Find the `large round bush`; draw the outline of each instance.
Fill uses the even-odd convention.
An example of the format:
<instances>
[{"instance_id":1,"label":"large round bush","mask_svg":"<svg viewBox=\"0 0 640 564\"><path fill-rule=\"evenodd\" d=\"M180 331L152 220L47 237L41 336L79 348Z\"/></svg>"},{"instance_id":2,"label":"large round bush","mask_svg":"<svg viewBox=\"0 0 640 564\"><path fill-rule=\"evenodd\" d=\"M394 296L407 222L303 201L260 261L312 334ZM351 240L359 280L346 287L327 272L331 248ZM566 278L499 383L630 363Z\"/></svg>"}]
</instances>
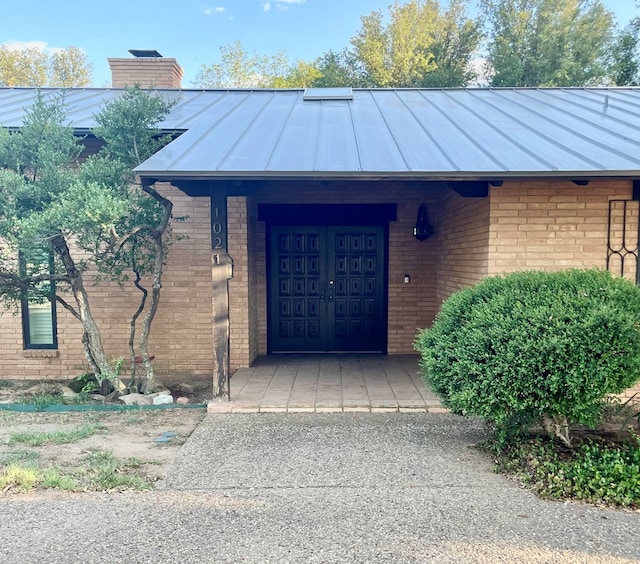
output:
<instances>
[{"instance_id":1,"label":"large round bush","mask_svg":"<svg viewBox=\"0 0 640 564\"><path fill-rule=\"evenodd\" d=\"M631 282L597 270L568 270L559 272L523 272L488 278L474 287L459 291L446 300L432 328L423 331L417 336L416 347L421 354L421 367L428 383L454 413L484 416L502 426L543 417L588 425L597 423L605 396L621 392L640 379L640 289Z\"/></svg>"}]
</instances>

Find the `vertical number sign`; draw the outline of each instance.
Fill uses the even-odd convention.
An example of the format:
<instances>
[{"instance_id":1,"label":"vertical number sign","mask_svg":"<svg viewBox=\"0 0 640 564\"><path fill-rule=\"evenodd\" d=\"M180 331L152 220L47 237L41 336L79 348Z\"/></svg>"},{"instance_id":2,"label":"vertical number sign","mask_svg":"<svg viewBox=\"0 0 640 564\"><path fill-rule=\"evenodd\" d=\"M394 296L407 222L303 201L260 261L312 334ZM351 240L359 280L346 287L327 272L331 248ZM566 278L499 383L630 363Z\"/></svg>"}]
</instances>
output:
<instances>
[{"instance_id":1,"label":"vertical number sign","mask_svg":"<svg viewBox=\"0 0 640 564\"><path fill-rule=\"evenodd\" d=\"M213 252L219 254L227 254L227 200L225 195L211 195L211 226L212 248Z\"/></svg>"}]
</instances>

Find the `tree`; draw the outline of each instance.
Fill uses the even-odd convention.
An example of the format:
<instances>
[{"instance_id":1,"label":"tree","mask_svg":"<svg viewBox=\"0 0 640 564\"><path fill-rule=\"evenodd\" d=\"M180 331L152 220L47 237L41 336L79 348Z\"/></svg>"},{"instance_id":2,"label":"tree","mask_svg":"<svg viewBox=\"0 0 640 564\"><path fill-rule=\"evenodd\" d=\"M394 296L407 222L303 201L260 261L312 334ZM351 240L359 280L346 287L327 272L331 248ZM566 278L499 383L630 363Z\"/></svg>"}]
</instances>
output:
<instances>
[{"instance_id":1,"label":"tree","mask_svg":"<svg viewBox=\"0 0 640 564\"><path fill-rule=\"evenodd\" d=\"M109 102L95 117L97 126L92 132L106 144L95 157L89 159L81 169L86 182L104 182L105 178L110 179L105 188L116 187L120 198L128 203L128 212L112 223L106 236L102 223L92 235L90 243L104 239L101 243L102 250L96 262L97 269L109 278L120 283L129 279L126 269L134 275L133 284L141 294L140 304L131 319L129 344L131 380L139 389L152 390L155 386L155 374L148 350L148 340L152 324L159 306L164 266L169 247L172 241L170 227L173 204L150 184L136 185L133 169L166 144L171 137L162 135L156 126L168 113L174 104L158 96L153 96L137 87L125 89L121 97ZM149 290L141 284L144 275L151 276L151 301L144 316L139 341L140 352L145 371L145 381L141 386L136 377L136 358L135 341L137 320L145 310Z\"/></svg>"},{"instance_id":2,"label":"tree","mask_svg":"<svg viewBox=\"0 0 640 564\"><path fill-rule=\"evenodd\" d=\"M81 323L84 352L90 366L99 382L115 381L117 376L104 351L103 338L92 312L87 285L107 278L124 283L128 277L127 270L153 273L152 312L146 315L143 331L145 340L158 303L163 261L166 255L165 239L172 205L152 187L132 185L132 165L155 151L165 141L155 135L155 128L171 106L163 100L133 88L108 105L96 116L96 134L104 140L105 146L101 153L82 164L77 163L83 146L66 125L64 99L59 95L46 98L39 92L19 131L10 134L1 129L0 145L0 299L10 306L19 306L22 298L39 301L54 300ZM142 352L146 367L149 363L145 348ZM49 257L54 260L35 260L30 257Z\"/></svg>"},{"instance_id":3,"label":"tree","mask_svg":"<svg viewBox=\"0 0 640 564\"><path fill-rule=\"evenodd\" d=\"M272 56L260 56L255 53L251 54L243 46L239 40L231 44L224 45L219 48L221 58L220 62L208 66L202 65L193 84L197 88L266 88L273 87L274 82L288 76L290 66L286 54L282 51Z\"/></svg>"},{"instance_id":4,"label":"tree","mask_svg":"<svg viewBox=\"0 0 640 564\"><path fill-rule=\"evenodd\" d=\"M234 43L226 45L220 47L221 61L208 66L202 65L193 84L197 88L302 88L311 86L321 74L316 64L299 60L294 63L290 62L285 52L281 51L271 56L266 55L250 54L242 45L239 40Z\"/></svg>"},{"instance_id":5,"label":"tree","mask_svg":"<svg viewBox=\"0 0 640 564\"><path fill-rule=\"evenodd\" d=\"M444 11L437 0L411 0L403 5L397 1L389 9L389 22L385 23L382 12L376 11L362 17L362 28L351 41L354 57L362 68L369 86L384 87L451 87L464 85L474 77L470 67L471 59L477 48L481 38L479 22L467 17L467 0L452 0Z\"/></svg>"},{"instance_id":6,"label":"tree","mask_svg":"<svg viewBox=\"0 0 640 564\"><path fill-rule=\"evenodd\" d=\"M71 46L61 51L54 51L49 58L48 78L47 85L55 87L74 87L89 86L91 82L92 64L88 62L86 54L76 47Z\"/></svg>"},{"instance_id":7,"label":"tree","mask_svg":"<svg viewBox=\"0 0 640 564\"><path fill-rule=\"evenodd\" d=\"M640 58L639 54L640 38L640 17L636 17L623 29L619 32L616 38L612 53L611 78L612 83L618 86L638 85L640 81Z\"/></svg>"},{"instance_id":8,"label":"tree","mask_svg":"<svg viewBox=\"0 0 640 564\"><path fill-rule=\"evenodd\" d=\"M86 55L76 47L69 47L49 54L43 50L35 47L20 49L14 49L4 45L0 45L0 86L23 86L40 87L44 86L61 87L88 86L91 82L92 65L88 63Z\"/></svg>"},{"instance_id":9,"label":"tree","mask_svg":"<svg viewBox=\"0 0 640 564\"><path fill-rule=\"evenodd\" d=\"M354 55L349 49L345 49L339 52L329 51L325 53L315 61L315 67L319 75L313 81L311 85L315 87L363 87L367 85L367 79L359 62Z\"/></svg>"},{"instance_id":10,"label":"tree","mask_svg":"<svg viewBox=\"0 0 640 564\"><path fill-rule=\"evenodd\" d=\"M320 69L313 63L309 63L302 60L299 60L288 68L287 73L284 77L275 77L271 84L272 87L279 88L306 88L314 85L321 75Z\"/></svg>"},{"instance_id":11,"label":"tree","mask_svg":"<svg viewBox=\"0 0 640 564\"><path fill-rule=\"evenodd\" d=\"M485 21L488 40L487 62L492 75L491 82L492 86L582 86L597 85L606 81L608 73L608 59L614 27L613 17L600 0L481 0L480 7Z\"/></svg>"}]
</instances>

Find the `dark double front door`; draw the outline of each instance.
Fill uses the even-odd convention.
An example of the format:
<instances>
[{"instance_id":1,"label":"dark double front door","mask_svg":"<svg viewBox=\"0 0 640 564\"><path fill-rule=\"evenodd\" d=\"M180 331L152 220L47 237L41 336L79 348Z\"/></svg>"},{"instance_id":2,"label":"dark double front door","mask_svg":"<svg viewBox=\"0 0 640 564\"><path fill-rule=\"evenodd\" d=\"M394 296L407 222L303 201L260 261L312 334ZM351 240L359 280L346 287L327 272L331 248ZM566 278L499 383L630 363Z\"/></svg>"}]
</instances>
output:
<instances>
[{"instance_id":1,"label":"dark double front door","mask_svg":"<svg viewBox=\"0 0 640 564\"><path fill-rule=\"evenodd\" d=\"M270 238L270 287L269 336L271 352L386 352L385 266L385 228L381 226L366 227L314 226L302 227L272 226Z\"/></svg>"}]
</instances>

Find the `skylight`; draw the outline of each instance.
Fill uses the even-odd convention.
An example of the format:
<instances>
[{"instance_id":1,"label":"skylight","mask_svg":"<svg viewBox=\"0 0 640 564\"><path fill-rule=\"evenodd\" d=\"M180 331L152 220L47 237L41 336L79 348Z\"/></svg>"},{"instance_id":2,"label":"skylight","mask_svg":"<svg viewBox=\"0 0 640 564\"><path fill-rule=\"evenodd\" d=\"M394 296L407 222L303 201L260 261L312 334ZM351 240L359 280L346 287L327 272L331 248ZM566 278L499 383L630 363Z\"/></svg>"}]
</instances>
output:
<instances>
[{"instance_id":1,"label":"skylight","mask_svg":"<svg viewBox=\"0 0 640 564\"><path fill-rule=\"evenodd\" d=\"M353 100L353 92L351 87L343 87L341 88L307 88L304 93L303 100L306 101L339 100Z\"/></svg>"}]
</instances>

